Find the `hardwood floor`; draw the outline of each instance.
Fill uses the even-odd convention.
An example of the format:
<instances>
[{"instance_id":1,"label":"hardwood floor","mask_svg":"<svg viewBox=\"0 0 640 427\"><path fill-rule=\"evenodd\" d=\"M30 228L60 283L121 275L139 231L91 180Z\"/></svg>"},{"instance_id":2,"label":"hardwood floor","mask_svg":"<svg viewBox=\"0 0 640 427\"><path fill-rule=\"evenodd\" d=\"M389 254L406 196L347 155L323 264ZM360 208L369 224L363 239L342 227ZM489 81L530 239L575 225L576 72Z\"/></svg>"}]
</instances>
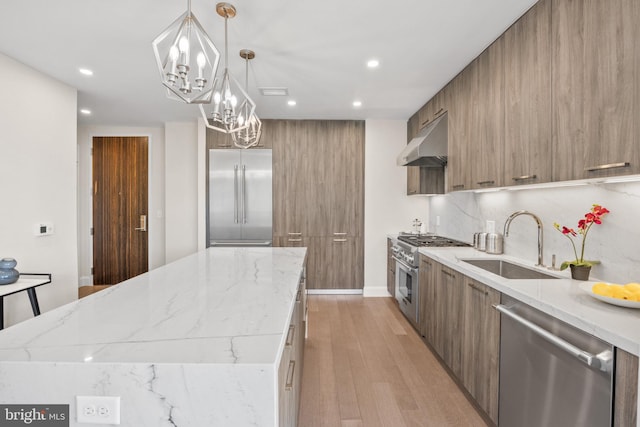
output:
<instances>
[{"instance_id":1,"label":"hardwood floor","mask_svg":"<svg viewBox=\"0 0 640 427\"><path fill-rule=\"evenodd\" d=\"M310 295L308 299L308 336L305 348L299 427L332 426L349 427L486 426L484 421L400 312L391 298L367 298L345 295Z\"/></svg>"}]
</instances>

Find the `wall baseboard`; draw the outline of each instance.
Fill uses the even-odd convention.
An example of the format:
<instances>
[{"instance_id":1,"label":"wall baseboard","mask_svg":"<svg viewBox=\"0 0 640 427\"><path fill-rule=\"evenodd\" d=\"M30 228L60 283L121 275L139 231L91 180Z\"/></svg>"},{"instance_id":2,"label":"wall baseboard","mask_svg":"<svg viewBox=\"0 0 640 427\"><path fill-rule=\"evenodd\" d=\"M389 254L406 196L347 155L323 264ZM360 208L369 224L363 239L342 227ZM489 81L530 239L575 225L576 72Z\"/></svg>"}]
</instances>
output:
<instances>
[{"instance_id":1,"label":"wall baseboard","mask_svg":"<svg viewBox=\"0 0 640 427\"><path fill-rule=\"evenodd\" d=\"M363 290L363 296L366 297L391 297L386 287L387 286L383 286L369 287L365 286Z\"/></svg>"},{"instance_id":2,"label":"wall baseboard","mask_svg":"<svg viewBox=\"0 0 640 427\"><path fill-rule=\"evenodd\" d=\"M359 295L363 293L363 289L307 289L307 293L311 295Z\"/></svg>"},{"instance_id":3,"label":"wall baseboard","mask_svg":"<svg viewBox=\"0 0 640 427\"><path fill-rule=\"evenodd\" d=\"M79 279L79 286L77 287L86 286L92 286L93 284L93 280L92 276L81 276Z\"/></svg>"}]
</instances>

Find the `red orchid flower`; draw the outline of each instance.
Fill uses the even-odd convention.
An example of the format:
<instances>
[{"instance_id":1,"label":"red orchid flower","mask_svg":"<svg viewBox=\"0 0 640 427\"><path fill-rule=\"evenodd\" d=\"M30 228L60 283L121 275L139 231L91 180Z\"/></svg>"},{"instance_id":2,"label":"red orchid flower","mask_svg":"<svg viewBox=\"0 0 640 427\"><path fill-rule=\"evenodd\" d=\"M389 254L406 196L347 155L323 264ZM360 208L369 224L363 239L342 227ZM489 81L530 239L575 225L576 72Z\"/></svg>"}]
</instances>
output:
<instances>
[{"instance_id":1,"label":"red orchid flower","mask_svg":"<svg viewBox=\"0 0 640 427\"><path fill-rule=\"evenodd\" d=\"M571 228L554 223L554 227L570 240L576 257L575 261L565 262L562 265L562 269L566 268L569 264L582 265L591 265L598 262L596 261L584 261L584 255L586 238L589 231L594 224L602 225L602 217L611 212L607 209L597 204L593 204L590 211L585 214L583 218L578 221L578 232ZM582 237L580 256L578 256L577 248L573 239L579 233Z\"/></svg>"}]
</instances>

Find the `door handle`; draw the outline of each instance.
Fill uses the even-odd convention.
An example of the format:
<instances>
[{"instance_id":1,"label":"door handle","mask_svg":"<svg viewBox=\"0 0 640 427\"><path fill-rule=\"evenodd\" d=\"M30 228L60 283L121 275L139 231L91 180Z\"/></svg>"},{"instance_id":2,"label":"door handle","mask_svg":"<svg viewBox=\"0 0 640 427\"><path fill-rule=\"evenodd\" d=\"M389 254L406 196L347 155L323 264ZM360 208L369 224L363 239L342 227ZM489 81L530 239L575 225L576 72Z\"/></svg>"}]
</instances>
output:
<instances>
[{"instance_id":1,"label":"door handle","mask_svg":"<svg viewBox=\"0 0 640 427\"><path fill-rule=\"evenodd\" d=\"M242 218L243 224L247 224L246 213L246 167L244 164L242 167Z\"/></svg>"},{"instance_id":2,"label":"door handle","mask_svg":"<svg viewBox=\"0 0 640 427\"><path fill-rule=\"evenodd\" d=\"M613 355L610 350L606 350L596 355L590 353L577 347L543 328L511 311L507 306L501 304L491 306L501 313L530 330L539 336L560 349L572 355L584 363L593 368L606 372L610 372L613 368Z\"/></svg>"},{"instance_id":3,"label":"door handle","mask_svg":"<svg viewBox=\"0 0 640 427\"><path fill-rule=\"evenodd\" d=\"M238 221L238 165L234 165L234 221L237 225Z\"/></svg>"},{"instance_id":4,"label":"door handle","mask_svg":"<svg viewBox=\"0 0 640 427\"><path fill-rule=\"evenodd\" d=\"M147 216L145 215L140 215L140 226L139 228L135 228L136 231L141 231L146 232L147 230Z\"/></svg>"}]
</instances>

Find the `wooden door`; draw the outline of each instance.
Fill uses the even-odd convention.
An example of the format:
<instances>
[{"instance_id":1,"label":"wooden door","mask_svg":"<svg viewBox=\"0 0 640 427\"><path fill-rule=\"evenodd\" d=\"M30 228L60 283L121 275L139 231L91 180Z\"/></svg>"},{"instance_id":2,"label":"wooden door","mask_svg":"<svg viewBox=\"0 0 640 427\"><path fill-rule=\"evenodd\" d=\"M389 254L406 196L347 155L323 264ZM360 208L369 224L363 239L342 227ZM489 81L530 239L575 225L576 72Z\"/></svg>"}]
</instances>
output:
<instances>
[{"instance_id":1,"label":"wooden door","mask_svg":"<svg viewBox=\"0 0 640 427\"><path fill-rule=\"evenodd\" d=\"M436 331L437 321L436 316L438 304L437 302L436 287L435 261L425 256L420 255L419 282L419 302L420 306L419 311L420 315L419 324L419 330L421 334L429 344L433 345L437 334Z\"/></svg>"},{"instance_id":2,"label":"wooden door","mask_svg":"<svg viewBox=\"0 0 640 427\"><path fill-rule=\"evenodd\" d=\"M446 93L448 109L448 166L447 171L448 185L448 191L470 190L471 186L471 179L470 172L473 147L471 143L470 126L474 123L473 118L477 111L473 103L475 99L474 90L475 66L470 65L452 80Z\"/></svg>"},{"instance_id":3,"label":"wooden door","mask_svg":"<svg viewBox=\"0 0 640 427\"><path fill-rule=\"evenodd\" d=\"M115 284L148 271L148 137L93 137L93 252L94 284Z\"/></svg>"}]
</instances>

